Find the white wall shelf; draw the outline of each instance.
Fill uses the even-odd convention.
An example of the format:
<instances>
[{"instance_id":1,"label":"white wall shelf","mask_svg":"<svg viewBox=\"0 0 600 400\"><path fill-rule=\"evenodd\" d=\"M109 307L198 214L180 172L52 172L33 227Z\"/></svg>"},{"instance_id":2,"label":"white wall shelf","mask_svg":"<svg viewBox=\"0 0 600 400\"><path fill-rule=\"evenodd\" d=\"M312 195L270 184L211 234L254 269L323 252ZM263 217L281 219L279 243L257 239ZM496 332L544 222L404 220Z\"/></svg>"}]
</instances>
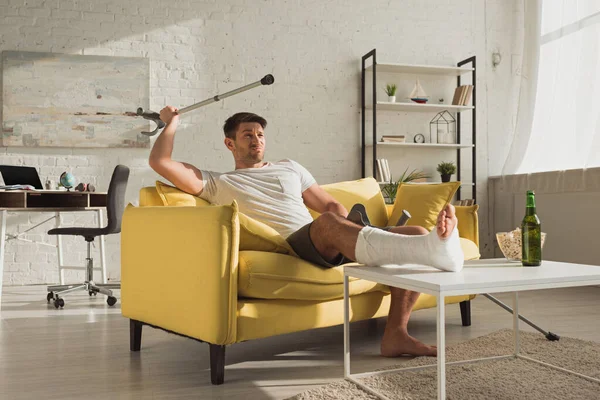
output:
<instances>
[{"instance_id":1,"label":"white wall shelf","mask_svg":"<svg viewBox=\"0 0 600 400\"><path fill-rule=\"evenodd\" d=\"M390 73L420 74L454 76L459 76L463 74L470 73L475 69L467 67L439 66L421 65L405 64L383 63L377 63L377 72ZM366 72L372 72L373 67L372 65L366 68Z\"/></svg>"},{"instance_id":2,"label":"white wall shelf","mask_svg":"<svg viewBox=\"0 0 600 400\"><path fill-rule=\"evenodd\" d=\"M457 168L456 180L462 181L467 177L461 175L463 168L462 163L465 158L462 153L463 149L470 150L471 170L469 181L476 182L476 81L476 60L475 56L459 61L455 66L380 63L376 62L376 48L362 56L361 73L361 161L363 178L367 176L367 169L374 177L378 176L377 169L377 147L382 146L389 148L398 148L414 150L445 150L447 156L448 150L456 152ZM429 76L434 78L438 85L451 86L441 82L447 80L456 82L455 88L463 85L463 75L467 75L467 79L473 87L471 105L432 104L411 102L403 97L401 102L395 102L377 101L377 89L381 73L405 74ZM380 142L380 136L377 131L377 113L393 111L405 113L428 113L432 116L445 110L456 115L456 144L420 143L406 142L402 143L388 142ZM398 168L398 163L405 160L418 158L417 164L429 164L429 168L436 157L426 157L420 152L414 152L398 151L393 154L396 161L394 168ZM471 186L470 195L476 204L476 185L477 184L461 184L456 194L458 200L462 200L461 191L461 186ZM367 110L370 110L372 127L370 134L371 145L367 144L367 123L366 118ZM469 125L471 143L463 143L466 138L460 133ZM463 111L469 111L471 118L461 119ZM369 152L371 160L367 166L367 156ZM413 79L406 76L399 79ZM439 75L444 79L436 79Z\"/></svg>"},{"instance_id":3,"label":"white wall shelf","mask_svg":"<svg viewBox=\"0 0 600 400\"><path fill-rule=\"evenodd\" d=\"M414 143L408 142L404 143L382 142L377 142L377 146L407 147L410 148L437 148L450 149L471 148L475 146L472 144L448 144L426 143ZM371 147L374 145L366 145L366 147Z\"/></svg>"},{"instance_id":4,"label":"white wall shelf","mask_svg":"<svg viewBox=\"0 0 600 400\"><path fill-rule=\"evenodd\" d=\"M423 104L415 103L393 102L383 102L377 101L377 108L380 110L400 111L419 112L437 112L445 110L460 112L474 109L474 106L463 106L443 104ZM372 104L368 104L365 108L370 109L373 108Z\"/></svg>"}]
</instances>

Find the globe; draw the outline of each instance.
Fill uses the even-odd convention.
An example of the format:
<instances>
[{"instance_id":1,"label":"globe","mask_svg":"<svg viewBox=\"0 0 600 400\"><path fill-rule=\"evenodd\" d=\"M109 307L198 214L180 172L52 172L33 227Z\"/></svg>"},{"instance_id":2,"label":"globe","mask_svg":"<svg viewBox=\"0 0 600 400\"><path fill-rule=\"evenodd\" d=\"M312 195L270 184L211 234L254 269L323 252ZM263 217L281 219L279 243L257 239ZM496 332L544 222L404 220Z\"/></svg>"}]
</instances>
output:
<instances>
[{"instance_id":1,"label":"globe","mask_svg":"<svg viewBox=\"0 0 600 400\"><path fill-rule=\"evenodd\" d=\"M75 187L75 179L73 175L71 173L67 172L63 172L60 176L60 185L68 189L71 189L74 185Z\"/></svg>"}]
</instances>

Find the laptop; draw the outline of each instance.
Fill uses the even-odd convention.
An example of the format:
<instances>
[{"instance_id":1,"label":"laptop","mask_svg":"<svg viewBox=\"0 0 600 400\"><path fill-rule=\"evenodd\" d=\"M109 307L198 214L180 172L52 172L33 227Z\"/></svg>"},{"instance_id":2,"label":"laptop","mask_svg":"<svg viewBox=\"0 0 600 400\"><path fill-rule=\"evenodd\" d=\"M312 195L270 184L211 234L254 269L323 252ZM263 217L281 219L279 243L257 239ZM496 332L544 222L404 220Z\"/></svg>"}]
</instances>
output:
<instances>
[{"instance_id":1,"label":"laptop","mask_svg":"<svg viewBox=\"0 0 600 400\"><path fill-rule=\"evenodd\" d=\"M35 167L19 166L0 165L0 173L4 181L4 186L12 186L17 185L22 186L29 185L38 190L44 190L37 171Z\"/></svg>"}]
</instances>

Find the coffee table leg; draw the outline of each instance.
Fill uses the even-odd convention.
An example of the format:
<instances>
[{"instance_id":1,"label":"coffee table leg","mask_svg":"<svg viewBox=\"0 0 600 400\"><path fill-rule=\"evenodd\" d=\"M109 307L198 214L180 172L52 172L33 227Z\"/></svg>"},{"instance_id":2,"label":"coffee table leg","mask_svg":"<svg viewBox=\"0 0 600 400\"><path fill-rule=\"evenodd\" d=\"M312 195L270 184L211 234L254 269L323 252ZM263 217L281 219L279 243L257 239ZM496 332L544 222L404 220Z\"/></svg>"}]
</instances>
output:
<instances>
[{"instance_id":1,"label":"coffee table leg","mask_svg":"<svg viewBox=\"0 0 600 400\"><path fill-rule=\"evenodd\" d=\"M350 348L349 325L349 280L347 275L344 275L344 378L348 378L350 374Z\"/></svg>"},{"instance_id":2,"label":"coffee table leg","mask_svg":"<svg viewBox=\"0 0 600 400\"><path fill-rule=\"evenodd\" d=\"M514 291L513 294L513 326L515 342L515 356L518 356L520 352L520 348L519 327L519 319L518 296L518 292Z\"/></svg>"},{"instance_id":3,"label":"coffee table leg","mask_svg":"<svg viewBox=\"0 0 600 400\"><path fill-rule=\"evenodd\" d=\"M438 399L441 400L446 398L445 359L445 297L440 294L437 298L437 358L438 368L437 372L438 380Z\"/></svg>"}]
</instances>

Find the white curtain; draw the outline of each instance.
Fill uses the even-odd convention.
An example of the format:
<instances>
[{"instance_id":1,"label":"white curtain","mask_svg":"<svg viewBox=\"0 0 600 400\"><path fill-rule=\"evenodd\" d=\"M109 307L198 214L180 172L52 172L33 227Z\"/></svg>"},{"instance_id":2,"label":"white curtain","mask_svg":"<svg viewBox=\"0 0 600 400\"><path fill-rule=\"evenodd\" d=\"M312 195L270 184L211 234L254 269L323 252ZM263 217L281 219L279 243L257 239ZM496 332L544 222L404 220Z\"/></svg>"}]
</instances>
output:
<instances>
[{"instance_id":1,"label":"white curtain","mask_svg":"<svg viewBox=\"0 0 600 400\"><path fill-rule=\"evenodd\" d=\"M523 69L516 127L510 152L503 169L503 175L586 168L600 166L600 0L525 0L525 36Z\"/></svg>"}]
</instances>

